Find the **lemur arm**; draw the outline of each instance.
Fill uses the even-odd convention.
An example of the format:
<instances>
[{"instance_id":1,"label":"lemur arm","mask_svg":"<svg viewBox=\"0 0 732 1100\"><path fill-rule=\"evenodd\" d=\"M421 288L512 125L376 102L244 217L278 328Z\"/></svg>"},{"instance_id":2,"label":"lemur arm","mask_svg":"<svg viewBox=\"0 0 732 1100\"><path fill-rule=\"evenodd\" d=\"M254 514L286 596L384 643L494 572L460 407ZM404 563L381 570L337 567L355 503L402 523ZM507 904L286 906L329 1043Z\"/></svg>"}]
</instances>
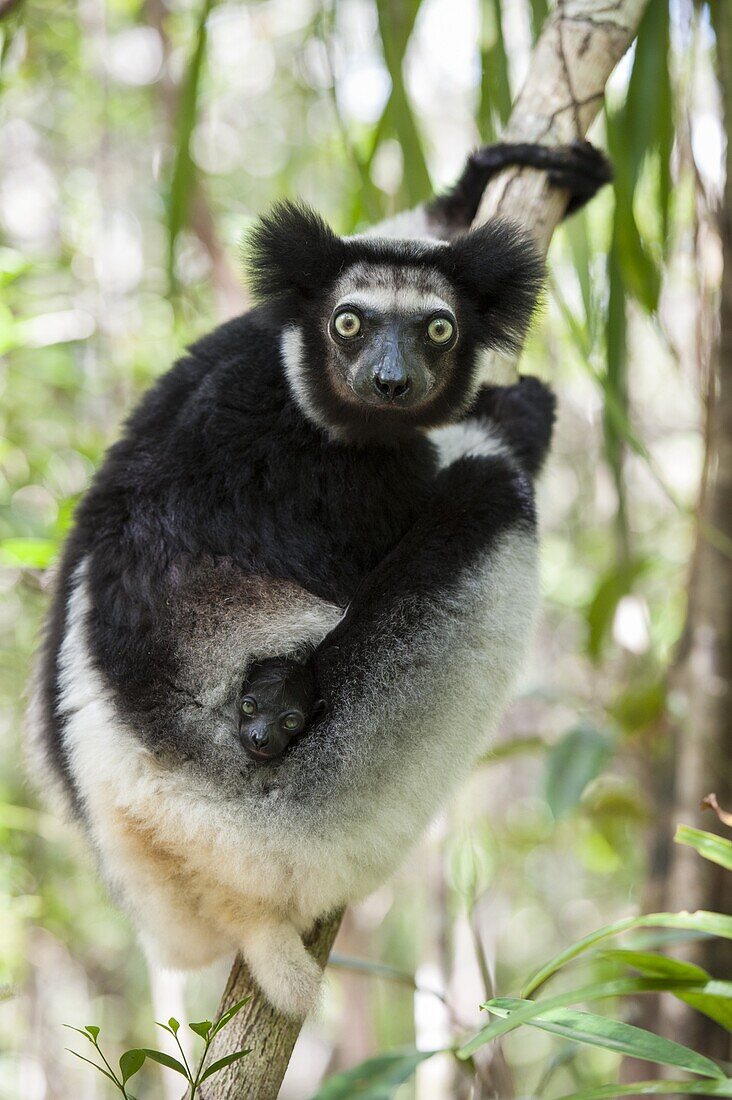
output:
<instances>
[{"instance_id":1,"label":"lemur arm","mask_svg":"<svg viewBox=\"0 0 732 1100\"><path fill-rule=\"evenodd\" d=\"M412 210L393 217L369 230L369 235L397 237L413 237L428 236L447 240L470 227L476 215L485 188L493 177L507 167L524 166L547 171L550 184L569 192L570 198L565 217L573 214L594 196L601 187L612 180L612 168L606 157L590 143L584 141L555 147L523 143L501 143L481 148L470 155L463 171L455 185L442 195Z\"/></svg>"},{"instance_id":2,"label":"lemur arm","mask_svg":"<svg viewBox=\"0 0 732 1100\"><path fill-rule=\"evenodd\" d=\"M548 449L553 417L553 395L534 379L526 379L508 390L481 390L469 421L454 427L453 454L463 440L462 455L440 471L430 508L358 590L343 619L314 652L313 663L328 715L298 747L304 762L320 760L311 772L305 802L325 812L338 805L341 820L362 820L365 833L372 810L368 793L378 790L381 807L393 789L394 833L418 830L432 814L442 792L463 777L484 746L491 723L501 712L531 633L537 596L535 515L532 480ZM353 752L363 764L363 783L353 782ZM408 813L399 800L411 798ZM531 442L521 449L521 433Z\"/></svg>"}]
</instances>

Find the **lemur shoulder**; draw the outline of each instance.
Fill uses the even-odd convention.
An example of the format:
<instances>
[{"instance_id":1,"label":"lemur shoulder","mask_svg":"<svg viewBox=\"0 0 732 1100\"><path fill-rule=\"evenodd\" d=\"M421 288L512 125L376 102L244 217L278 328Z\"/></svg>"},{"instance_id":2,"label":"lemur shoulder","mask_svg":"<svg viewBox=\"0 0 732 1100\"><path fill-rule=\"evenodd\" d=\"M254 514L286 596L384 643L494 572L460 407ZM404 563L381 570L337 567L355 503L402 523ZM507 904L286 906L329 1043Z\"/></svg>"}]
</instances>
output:
<instances>
[{"instance_id":1,"label":"lemur shoulder","mask_svg":"<svg viewBox=\"0 0 732 1100\"><path fill-rule=\"evenodd\" d=\"M534 482L550 443L555 401L546 386L529 377L508 388L480 387L477 367L483 350L516 345L528 324L542 280L542 264L528 237L499 221L468 231L489 177L506 163L541 163L578 206L607 179L607 163L585 145L547 153L532 146L499 146L474 154L453 191L393 223L357 237L339 238L309 209L283 204L261 222L251 242L251 282L262 304L204 337L148 393L109 452L80 507L64 552L36 675L30 718L31 765L87 834L109 887L130 913L151 956L175 967L197 967L240 949L271 1003L287 1013L303 1014L315 1001L321 975L300 936L318 917L369 892L386 877L483 751L507 701L531 634L537 600ZM245 750L241 735L241 695L247 671L270 659L305 663L326 709L313 727L265 764Z\"/></svg>"}]
</instances>

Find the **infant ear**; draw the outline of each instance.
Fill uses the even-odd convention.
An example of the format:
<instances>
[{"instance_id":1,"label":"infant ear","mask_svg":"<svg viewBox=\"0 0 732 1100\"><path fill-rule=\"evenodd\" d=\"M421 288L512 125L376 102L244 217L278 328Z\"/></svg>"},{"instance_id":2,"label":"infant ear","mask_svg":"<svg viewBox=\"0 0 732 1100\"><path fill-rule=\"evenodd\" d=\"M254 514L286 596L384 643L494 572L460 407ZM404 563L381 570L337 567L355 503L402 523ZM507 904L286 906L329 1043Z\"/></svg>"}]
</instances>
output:
<instances>
[{"instance_id":1,"label":"infant ear","mask_svg":"<svg viewBox=\"0 0 732 1100\"><path fill-rule=\"evenodd\" d=\"M514 224L496 219L457 238L450 245L454 263L451 278L473 301L480 318L484 342L487 346L508 350L519 349L537 304L545 273L544 262L536 245L529 234Z\"/></svg>"},{"instance_id":2,"label":"infant ear","mask_svg":"<svg viewBox=\"0 0 732 1100\"><path fill-rule=\"evenodd\" d=\"M292 295L308 299L318 294L337 276L345 261L345 247L343 241L333 232L316 212L307 206L287 201L275 205L270 213L262 217L249 236L246 246L246 253L251 289L257 299L264 300Z\"/></svg>"}]
</instances>

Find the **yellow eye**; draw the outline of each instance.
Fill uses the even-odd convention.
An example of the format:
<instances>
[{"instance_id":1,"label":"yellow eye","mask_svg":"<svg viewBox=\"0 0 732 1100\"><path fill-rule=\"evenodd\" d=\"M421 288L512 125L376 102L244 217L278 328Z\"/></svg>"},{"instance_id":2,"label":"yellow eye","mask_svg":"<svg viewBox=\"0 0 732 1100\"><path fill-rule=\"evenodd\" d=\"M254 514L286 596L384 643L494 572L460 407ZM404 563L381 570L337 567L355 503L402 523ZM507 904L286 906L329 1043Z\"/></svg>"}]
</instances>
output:
<instances>
[{"instance_id":1,"label":"yellow eye","mask_svg":"<svg viewBox=\"0 0 732 1100\"><path fill-rule=\"evenodd\" d=\"M447 343L452 339L454 332L454 325L446 317L435 317L429 324L427 330L429 338L434 344L443 345Z\"/></svg>"},{"instance_id":2,"label":"yellow eye","mask_svg":"<svg viewBox=\"0 0 732 1100\"><path fill-rule=\"evenodd\" d=\"M250 697L245 697L241 702L241 709L244 714L248 716L252 716L255 714L257 709L255 701Z\"/></svg>"},{"instance_id":3,"label":"yellow eye","mask_svg":"<svg viewBox=\"0 0 732 1100\"><path fill-rule=\"evenodd\" d=\"M301 715L297 713L291 713L282 718L282 726L289 732L295 732L301 730L303 723L303 719Z\"/></svg>"},{"instance_id":4,"label":"yellow eye","mask_svg":"<svg viewBox=\"0 0 732 1100\"><path fill-rule=\"evenodd\" d=\"M342 338L349 339L357 336L361 328L361 321L357 314L346 310L336 315L333 323L336 331Z\"/></svg>"}]
</instances>

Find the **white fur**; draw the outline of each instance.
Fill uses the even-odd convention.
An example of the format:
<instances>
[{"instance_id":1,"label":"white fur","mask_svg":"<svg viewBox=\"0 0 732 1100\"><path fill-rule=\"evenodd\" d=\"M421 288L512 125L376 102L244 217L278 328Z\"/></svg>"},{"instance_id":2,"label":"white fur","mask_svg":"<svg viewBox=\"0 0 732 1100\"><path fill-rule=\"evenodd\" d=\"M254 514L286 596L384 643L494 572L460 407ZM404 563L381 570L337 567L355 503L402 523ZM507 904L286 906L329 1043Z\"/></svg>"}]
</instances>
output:
<instances>
[{"instance_id":1,"label":"white fur","mask_svg":"<svg viewBox=\"0 0 732 1100\"><path fill-rule=\"evenodd\" d=\"M442 309L451 309L447 302L437 294L433 294L407 284L388 287L376 286L367 290L355 290L342 296L335 308L345 305L350 305L380 312L406 315L415 314L427 315Z\"/></svg>"},{"instance_id":2,"label":"white fur","mask_svg":"<svg viewBox=\"0 0 732 1100\"><path fill-rule=\"evenodd\" d=\"M411 241L423 241L432 248L437 244L445 244L449 243L440 237L440 228L429 215L424 205L414 209L402 212L377 224L359 236L370 238L376 237L409 239Z\"/></svg>"},{"instance_id":3,"label":"white fur","mask_svg":"<svg viewBox=\"0 0 732 1100\"><path fill-rule=\"evenodd\" d=\"M403 658L414 673L398 686L375 654L372 680L345 699L333 725L334 753L349 751L348 766L314 782L311 802L290 806L277 788L267 797L231 799L194 772L163 767L120 718L112 693L90 659L86 624L89 601L84 565L79 569L68 607L68 627L61 653L61 705L72 774L80 791L103 872L132 914L148 950L162 965L196 968L240 948L269 999L283 1011L302 1015L316 999L319 973L298 935L320 915L370 892L393 870L451 791L469 772L500 716L532 628L537 593L535 541L531 535L515 529L502 536L490 555L446 602L436 603L429 626L415 638L389 637L389 663ZM302 592L302 599L312 605L310 641L317 643L341 611ZM245 662L246 624L233 610L234 626L218 660ZM280 650L292 647L292 622L272 618L269 642L281 627ZM219 678L231 675L229 667L217 669Z\"/></svg>"},{"instance_id":4,"label":"white fur","mask_svg":"<svg viewBox=\"0 0 732 1100\"><path fill-rule=\"evenodd\" d=\"M468 419L460 423L431 431L428 436L438 447L440 468L445 468L458 459L466 457L491 457L498 456L511 459L511 450L496 432L479 419Z\"/></svg>"},{"instance_id":5,"label":"white fur","mask_svg":"<svg viewBox=\"0 0 732 1100\"><path fill-rule=\"evenodd\" d=\"M281 338L281 352L286 375L292 391L302 412L322 428L329 429L329 425L311 398L303 372L303 337L301 327L293 324L284 328Z\"/></svg>"}]
</instances>

